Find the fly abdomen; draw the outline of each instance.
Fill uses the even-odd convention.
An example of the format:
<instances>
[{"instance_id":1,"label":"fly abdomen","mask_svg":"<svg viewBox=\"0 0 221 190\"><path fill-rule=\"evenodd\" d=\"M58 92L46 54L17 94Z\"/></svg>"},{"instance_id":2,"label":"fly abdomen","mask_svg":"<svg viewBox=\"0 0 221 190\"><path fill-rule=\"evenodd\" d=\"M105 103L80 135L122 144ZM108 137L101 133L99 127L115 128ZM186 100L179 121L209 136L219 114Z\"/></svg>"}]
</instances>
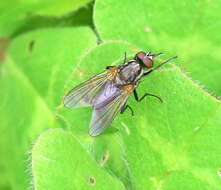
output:
<instances>
[{"instance_id":1,"label":"fly abdomen","mask_svg":"<svg viewBox=\"0 0 221 190\"><path fill-rule=\"evenodd\" d=\"M94 100L93 104L93 108L95 109L99 109L103 107L112 101L119 95L120 91L120 90L115 84L113 81L108 81L102 91L98 94Z\"/></svg>"}]
</instances>

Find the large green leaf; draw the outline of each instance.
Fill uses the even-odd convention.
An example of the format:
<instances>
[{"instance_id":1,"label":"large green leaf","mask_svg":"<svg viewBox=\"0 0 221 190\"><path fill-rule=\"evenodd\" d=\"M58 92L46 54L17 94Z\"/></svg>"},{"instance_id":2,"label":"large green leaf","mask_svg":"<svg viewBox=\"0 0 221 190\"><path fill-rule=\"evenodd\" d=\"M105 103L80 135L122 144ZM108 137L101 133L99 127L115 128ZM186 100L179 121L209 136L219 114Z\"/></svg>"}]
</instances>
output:
<instances>
[{"instance_id":1,"label":"large green leaf","mask_svg":"<svg viewBox=\"0 0 221 190\"><path fill-rule=\"evenodd\" d=\"M93 44L95 44L96 39L93 35L91 30L86 27L79 27L77 28L69 28L51 29L37 30L21 36L15 39L11 44L9 48L9 54L19 67L24 73L44 99L51 106L55 106L59 104L63 95L63 86L67 78L72 71L73 64L77 62L77 61L86 49Z\"/></svg>"},{"instance_id":2,"label":"large green leaf","mask_svg":"<svg viewBox=\"0 0 221 190\"><path fill-rule=\"evenodd\" d=\"M96 38L91 30L85 26L78 28L73 28L53 29L41 30L29 33L14 40L9 47L8 58L3 64L1 70L1 77L0 84L1 98L2 102L0 106L0 114L2 119L0 127L1 132L0 145L0 164L6 173L7 179L12 189L26 189L31 180L30 174L28 168L30 156L28 153L34 140L45 129L65 126L62 120L57 117L54 112L56 107L60 102L63 92L64 83L71 70L72 64L78 60L85 50L96 44Z\"/></svg>"},{"instance_id":3,"label":"large green leaf","mask_svg":"<svg viewBox=\"0 0 221 190\"><path fill-rule=\"evenodd\" d=\"M49 16L61 16L67 13L75 11L89 2L91 0L62 0L64 1L56 0L40 0L36 1L24 0L20 1L16 0L4 0L0 2L0 37L8 37L17 33L22 28L28 27L29 28L36 28L36 25L40 27L43 25L47 26L55 25L55 23L60 21L56 18L50 18L52 19L47 18ZM38 17L38 21L35 16L37 15L47 16L47 17Z\"/></svg>"},{"instance_id":4,"label":"large green leaf","mask_svg":"<svg viewBox=\"0 0 221 190\"><path fill-rule=\"evenodd\" d=\"M66 132L60 129L55 129L53 130L49 130L41 135L36 142L32 150L32 165L31 167L33 175L33 184L35 188L40 190L49 189L58 190L63 189L74 190L79 189L77 190L93 189L106 190L111 189L122 190L124 189L122 183L118 179L111 176L107 174L104 170L100 168L87 152L83 149L81 145L78 141L78 137L74 136L69 132Z\"/></svg>"},{"instance_id":5,"label":"large green leaf","mask_svg":"<svg viewBox=\"0 0 221 190\"><path fill-rule=\"evenodd\" d=\"M220 102L202 89L195 83L179 68L173 64L168 65L143 79L138 88L138 92L141 96L146 92L152 93L161 97L164 101L163 105L156 99L148 97L142 102L138 104L132 97L128 100L135 112L134 118L129 111L117 117L117 118L105 133L97 137L89 137L87 133L91 112L89 108L73 109L62 108L61 112L65 117L69 127L81 142L85 149L89 151L97 161L103 167L111 174L121 179L127 189L197 189L205 189L210 190L219 189L221 182L217 172L221 165L220 156L221 149L219 145L221 134L220 128L221 122L219 118L221 111L221 107ZM67 82L67 88L72 89L70 88L90 77L90 73L95 74L100 72L108 65L122 63L124 51L131 52L137 51L136 47L124 42L107 42L89 51L75 69L71 78Z\"/></svg>"},{"instance_id":6,"label":"large green leaf","mask_svg":"<svg viewBox=\"0 0 221 190\"><path fill-rule=\"evenodd\" d=\"M83 7L78 10L73 12L73 13L60 17L39 15L34 14L24 19L24 22L20 25L16 27L14 31L10 31L12 32L11 36L9 36L13 38L25 32L34 30L36 29L58 27L60 28L78 26L92 26L92 4L88 4L90 5Z\"/></svg>"},{"instance_id":7,"label":"large green leaf","mask_svg":"<svg viewBox=\"0 0 221 190\"><path fill-rule=\"evenodd\" d=\"M220 76L221 72L220 65L221 58L220 53L220 49L221 37L220 33L221 25L221 16L220 12L221 6L219 0L210 1L208 0L191 0L187 1L171 0L165 2L161 0L151 1L137 0L135 4L125 0L120 1L116 0L97 0L95 4L94 15L94 19L97 30L102 40L126 40L138 45L141 49L150 50L156 52L163 52L172 55L178 55L180 59L179 64L186 69L184 71L189 71L194 80L199 80L210 92L214 92L217 96L221 95Z\"/></svg>"}]
</instances>

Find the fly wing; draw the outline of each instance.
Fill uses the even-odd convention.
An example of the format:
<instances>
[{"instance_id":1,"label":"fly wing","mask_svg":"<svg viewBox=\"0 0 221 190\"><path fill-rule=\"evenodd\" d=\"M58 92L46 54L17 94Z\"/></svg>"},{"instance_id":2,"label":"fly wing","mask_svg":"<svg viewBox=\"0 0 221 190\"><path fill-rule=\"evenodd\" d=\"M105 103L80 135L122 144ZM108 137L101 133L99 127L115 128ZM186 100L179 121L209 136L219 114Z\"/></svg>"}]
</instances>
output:
<instances>
[{"instance_id":1,"label":"fly wing","mask_svg":"<svg viewBox=\"0 0 221 190\"><path fill-rule=\"evenodd\" d=\"M107 81L109 76L110 76L110 72L106 71L104 72L99 74L95 76L81 84L72 89L64 98L63 102L65 107L74 108L93 105L92 104L93 100L96 95L101 91L104 85Z\"/></svg>"},{"instance_id":2,"label":"fly wing","mask_svg":"<svg viewBox=\"0 0 221 190\"><path fill-rule=\"evenodd\" d=\"M89 134L92 136L96 136L102 133L110 124L117 114L119 112L126 102L128 98L131 93L128 93L127 91L120 89L117 87L113 85L111 86L110 84L111 91L110 89L108 90L112 92L111 96L102 102L98 101L96 102L100 102L99 104L95 104L94 106L94 110L92 116L92 118L90 124Z\"/></svg>"}]
</instances>

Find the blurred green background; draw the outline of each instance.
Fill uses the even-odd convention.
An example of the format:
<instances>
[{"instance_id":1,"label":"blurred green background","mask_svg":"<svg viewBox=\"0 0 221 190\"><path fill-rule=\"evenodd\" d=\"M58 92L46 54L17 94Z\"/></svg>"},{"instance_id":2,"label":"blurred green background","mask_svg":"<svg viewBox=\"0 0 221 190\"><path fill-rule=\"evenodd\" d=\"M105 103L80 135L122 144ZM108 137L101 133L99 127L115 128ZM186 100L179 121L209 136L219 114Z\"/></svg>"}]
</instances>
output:
<instances>
[{"instance_id":1,"label":"blurred green background","mask_svg":"<svg viewBox=\"0 0 221 190\"><path fill-rule=\"evenodd\" d=\"M83 190L88 189L104 190L113 189L141 190L145 189L156 190L219 190L221 186L221 109L219 97L221 93L221 34L221 3L217 0L192 0L186 1L172 0L164 1L136 0L135 2L127 0L98 0L94 1L84 0L6 0L0 2L0 93L1 97L0 114L0 190L47 189ZM177 55L178 59L143 79L137 90L140 95L148 92L159 96L164 100L163 104L151 97L146 98L142 103L136 103L132 96L127 102L135 110L135 117L128 111L116 118L106 132L97 137L90 137L87 133L91 115L91 108L68 109L62 106L62 98L73 87L105 69L109 65L122 64L125 51L128 55L128 60L139 50L156 52L162 52L166 54L156 61L155 65L172 56Z\"/></svg>"}]
</instances>

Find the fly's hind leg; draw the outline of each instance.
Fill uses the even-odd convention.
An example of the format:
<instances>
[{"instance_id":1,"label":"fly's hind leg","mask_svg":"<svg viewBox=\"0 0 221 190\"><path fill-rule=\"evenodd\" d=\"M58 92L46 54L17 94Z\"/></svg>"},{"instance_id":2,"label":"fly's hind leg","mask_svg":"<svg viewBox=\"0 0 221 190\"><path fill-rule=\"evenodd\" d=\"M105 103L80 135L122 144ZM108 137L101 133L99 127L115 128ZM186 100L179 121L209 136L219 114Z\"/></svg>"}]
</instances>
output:
<instances>
[{"instance_id":1,"label":"fly's hind leg","mask_svg":"<svg viewBox=\"0 0 221 190\"><path fill-rule=\"evenodd\" d=\"M140 98L139 98L136 90L134 90L134 96L136 101L139 102L143 100L146 96L152 96L156 98L158 98L158 99L162 104L163 102L163 101L159 96L147 93L146 93Z\"/></svg>"},{"instance_id":2,"label":"fly's hind leg","mask_svg":"<svg viewBox=\"0 0 221 190\"><path fill-rule=\"evenodd\" d=\"M129 108L131 112L132 116L134 116L134 112L132 108L128 105L126 105L126 102L122 107L120 111L121 114L123 114L127 108Z\"/></svg>"}]
</instances>

